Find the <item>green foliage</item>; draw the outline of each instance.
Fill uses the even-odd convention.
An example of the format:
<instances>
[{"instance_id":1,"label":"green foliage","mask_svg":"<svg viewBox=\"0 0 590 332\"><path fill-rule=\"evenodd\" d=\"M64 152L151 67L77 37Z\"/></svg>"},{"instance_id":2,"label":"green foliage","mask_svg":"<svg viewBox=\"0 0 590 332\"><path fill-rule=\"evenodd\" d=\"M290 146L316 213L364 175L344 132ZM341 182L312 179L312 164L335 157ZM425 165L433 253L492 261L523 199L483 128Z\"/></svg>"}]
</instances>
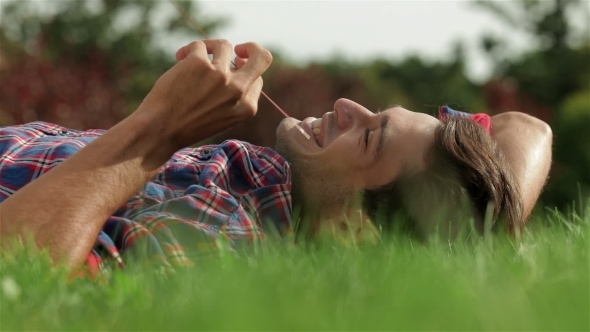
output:
<instances>
[{"instance_id":1,"label":"green foliage","mask_svg":"<svg viewBox=\"0 0 590 332\"><path fill-rule=\"evenodd\" d=\"M5 331L26 330L366 330L589 330L589 260L590 204L582 214L549 213L545 220L534 219L521 241L502 235L458 243L439 242L420 243L403 236L392 237L373 247L343 247L334 243L317 248L268 244L263 254L246 256L222 255L211 264L203 263L196 269L178 270L175 275L163 276L141 265L133 265L125 271L116 271L103 282L77 278L68 280L64 271L50 268L46 257L34 255L24 250L0 253L0 329Z\"/></svg>"},{"instance_id":2,"label":"green foliage","mask_svg":"<svg viewBox=\"0 0 590 332\"><path fill-rule=\"evenodd\" d=\"M488 53L496 65L497 75L511 77L517 80L522 91L544 105L554 108L558 106L571 94L585 87L590 81L590 47L587 37L578 45L571 45L570 41L577 32L576 27L572 26L568 16L568 12L575 11L587 11L587 5L586 1L572 0L522 0L506 2L479 0L473 3L493 14L499 19L518 31L525 32L539 45L539 48L512 59L498 56L496 48L501 47L504 52L507 43L503 38L491 35L484 35L481 42L482 46Z\"/></svg>"},{"instance_id":3,"label":"green foliage","mask_svg":"<svg viewBox=\"0 0 590 332\"><path fill-rule=\"evenodd\" d=\"M543 50L560 49L567 47L568 40L575 31L575 27L570 24L568 17L568 12L575 11L587 11L587 1L583 0L522 0L504 1L482 0L475 0L472 4L492 14L504 23L508 25L512 28L531 35L536 38Z\"/></svg>"},{"instance_id":4,"label":"green foliage","mask_svg":"<svg viewBox=\"0 0 590 332\"><path fill-rule=\"evenodd\" d=\"M532 97L537 101L552 108L557 107L572 94L582 89L588 85L590 81L590 44L577 48L568 48L561 50L539 51L528 53L513 61L507 65L504 75L516 78L523 92Z\"/></svg>"},{"instance_id":5,"label":"green foliage","mask_svg":"<svg viewBox=\"0 0 590 332\"><path fill-rule=\"evenodd\" d=\"M552 178L546 190L544 200L560 207L572 204L573 198L582 197L590 197L590 89L586 88L571 96L561 106L553 123L553 129L555 133L554 146L554 156L555 162L553 167Z\"/></svg>"}]
</instances>

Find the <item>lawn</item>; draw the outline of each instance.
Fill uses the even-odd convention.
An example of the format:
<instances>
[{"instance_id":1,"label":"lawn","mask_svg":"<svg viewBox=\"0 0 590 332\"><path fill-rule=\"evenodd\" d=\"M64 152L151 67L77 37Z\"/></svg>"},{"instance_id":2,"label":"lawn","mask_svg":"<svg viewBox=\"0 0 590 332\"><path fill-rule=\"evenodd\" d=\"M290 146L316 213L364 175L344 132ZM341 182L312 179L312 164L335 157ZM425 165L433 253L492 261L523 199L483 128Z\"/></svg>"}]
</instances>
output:
<instances>
[{"instance_id":1,"label":"lawn","mask_svg":"<svg viewBox=\"0 0 590 332\"><path fill-rule=\"evenodd\" d=\"M520 242L508 236L498 235L462 242L433 241L425 243L397 235L376 246L359 248L325 244L318 248L269 244L260 254L236 257L225 252L211 262L167 276L137 264L124 271L115 271L103 282L82 279L68 280L64 271L52 269L42 255L29 255L25 249L15 253L3 253L0 262L0 330L276 330L590 330L589 284L590 208L589 203L585 212L563 214L547 210L534 217Z\"/></svg>"}]
</instances>

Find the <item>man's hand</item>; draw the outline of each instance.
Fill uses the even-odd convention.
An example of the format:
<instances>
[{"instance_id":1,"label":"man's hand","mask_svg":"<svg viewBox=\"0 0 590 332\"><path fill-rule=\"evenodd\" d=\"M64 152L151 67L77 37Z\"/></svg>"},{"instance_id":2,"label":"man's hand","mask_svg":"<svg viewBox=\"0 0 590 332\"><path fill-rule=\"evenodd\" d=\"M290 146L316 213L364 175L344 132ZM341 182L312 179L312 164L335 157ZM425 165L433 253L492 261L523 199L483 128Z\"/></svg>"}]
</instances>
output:
<instances>
[{"instance_id":1,"label":"man's hand","mask_svg":"<svg viewBox=\"0 0 590 332\"><path fill-rule=\"evenodd\" d=\"M212 136L227 128L256 114L258 101L263 86L261 75L272 63L272 53L255 43L248 43L235 46L237 68L231 68L232 46L227 40L204 40L190 43L177 51L176 56L178 63L158 79L153 88L136 112L136 116L147 116L150 122L161 125L156 132L176 150ZM213 54L213 59L209 61L208 54Z\"/></svg>"}]
</instances>

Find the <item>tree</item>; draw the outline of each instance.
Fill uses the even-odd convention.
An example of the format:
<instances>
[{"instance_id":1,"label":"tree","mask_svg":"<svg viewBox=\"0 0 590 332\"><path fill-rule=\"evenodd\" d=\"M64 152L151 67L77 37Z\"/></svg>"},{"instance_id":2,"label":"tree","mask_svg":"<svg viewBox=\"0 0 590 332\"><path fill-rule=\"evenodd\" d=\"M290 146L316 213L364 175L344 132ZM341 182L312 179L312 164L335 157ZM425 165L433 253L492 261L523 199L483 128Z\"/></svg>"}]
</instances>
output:
<instances>
[{"instance_id":1,"label":"tree","mask_svg":"<svg viewBox=\"0 0 590 332\"><path fill-rule=\"evenodd\" d=\"M503 38L489 34L482 36L481 43L482 47L489 55L496 66L496 76L515 78L522 93L532 97L537 101L555 110L565 99L568 95L584 88L590 80L590 52L588 36L584 28L576 27L571 24L568 13L575 12L588 13L587 6L589 2L582 0L524 0L502 1L479 0L474 2L477 7L492 13L500 20L515 30L528 34L539 47L517 58L507 59L500 55L506 48L508 44ZM576 38L582 35L586 37Z\"/></svg>"},{"instance_id":2,"label":"tree","mask_svg":"<svg viewBox=\"0 0 590 332\"><path fill-rule=\"evenodd\" d=\"M188 34L200 37L168 3L152 1L95 0L70 1L3 1L1 5L0 36L3 66L0 70L0 124L5 125L38 120L53 122L74 128L107 128L115 124L137 107L158 77L173 64L173 57L156 43L161 38L178 38ZM197 15L199 10L194 2L178 2L208 33L223 22L218 19L209 20ZM162 22L156 23L155 15L165 11L167 7L171 14Z\"/></svg>"}]
</instances>

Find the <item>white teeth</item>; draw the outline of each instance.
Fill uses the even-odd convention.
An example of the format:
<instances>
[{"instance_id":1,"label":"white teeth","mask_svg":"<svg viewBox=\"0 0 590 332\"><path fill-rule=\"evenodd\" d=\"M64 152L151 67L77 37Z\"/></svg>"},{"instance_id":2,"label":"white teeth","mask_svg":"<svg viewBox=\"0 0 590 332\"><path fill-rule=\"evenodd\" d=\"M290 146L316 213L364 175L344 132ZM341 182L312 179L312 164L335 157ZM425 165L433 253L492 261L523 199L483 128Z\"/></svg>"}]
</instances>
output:
<instances>
[{"instance_id":1,"label":"white teeth","mask_svg":"<svg viewBox=\"0 0 590 332\"><path fill-rule=\"evenodd\" d=\"M312 131L317 141L319 142L320 135L321 131L321 119L316 119L311 123Z\"/></svg>"}]
</instances>

